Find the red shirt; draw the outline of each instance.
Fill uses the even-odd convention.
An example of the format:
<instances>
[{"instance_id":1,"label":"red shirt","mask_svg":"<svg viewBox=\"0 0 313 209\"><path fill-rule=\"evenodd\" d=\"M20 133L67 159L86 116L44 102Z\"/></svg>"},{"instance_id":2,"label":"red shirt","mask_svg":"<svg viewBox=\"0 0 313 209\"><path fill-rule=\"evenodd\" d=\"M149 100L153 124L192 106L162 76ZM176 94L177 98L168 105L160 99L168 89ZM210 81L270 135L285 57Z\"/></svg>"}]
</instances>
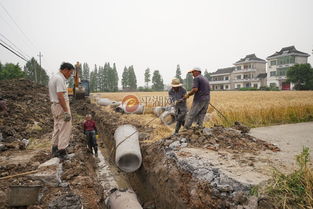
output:
<instances>
[{"instance_id":1,"label":"red shirt","mask_svg":"<svg viewBox=\"0 0 313 209\"><path fill-rule=\"evenodd\" d=\"M95 121L91 120L86 120L83 125L84 126L84 130L87 131L97 130L96 129L96 125Z\"/></svg>"}]
</instances>

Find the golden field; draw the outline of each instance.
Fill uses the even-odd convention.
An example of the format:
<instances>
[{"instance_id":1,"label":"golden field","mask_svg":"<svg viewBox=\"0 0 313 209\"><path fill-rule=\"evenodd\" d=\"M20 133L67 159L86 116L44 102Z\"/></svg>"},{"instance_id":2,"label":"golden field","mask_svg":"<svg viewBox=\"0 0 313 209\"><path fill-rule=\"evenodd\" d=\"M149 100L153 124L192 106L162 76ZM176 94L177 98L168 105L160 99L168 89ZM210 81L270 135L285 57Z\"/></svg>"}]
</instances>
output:
<instances>
[{"instance_id":1,"label":"golden field","mask_svg":"<svg viewBox=\"0 0 313 209\"><path fill-rule=\"evenodd\" d=\"M234 121L239 121L251 127L267 126L276 124L293 123L313 120L313 91L217 91L211 93L211 104L213 105L228 119L229 123L214 110L212 106L209 107L210 119L206 125L210 126L216 124L221 124L227 126L231 125ZM157 100L156 97L161 97L161 99L167 96L167 92L121 92L117 93L95 93L95 97L108 98L113 100L120 101L127 95L135 95L141 100L146 101L147 98L154 98L153 101L147 102L146 113L151 113L152 106L158 105L157 103L151 104ZM192 98L188 98L188 107L190 107L192 103Z\"/></svg>"}]
</instances>

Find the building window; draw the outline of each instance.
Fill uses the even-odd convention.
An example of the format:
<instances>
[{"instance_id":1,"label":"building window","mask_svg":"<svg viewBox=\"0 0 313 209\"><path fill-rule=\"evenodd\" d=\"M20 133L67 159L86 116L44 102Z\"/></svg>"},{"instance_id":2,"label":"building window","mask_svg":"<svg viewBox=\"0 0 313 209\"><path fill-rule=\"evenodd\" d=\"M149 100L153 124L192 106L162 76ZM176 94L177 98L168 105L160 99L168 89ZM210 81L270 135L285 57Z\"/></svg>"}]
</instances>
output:
<instances>
[{"instance_id":1,"label":"building window","mask_svg":"<svg viewBox=\"0 0 313 209\"><path fill-rule=\"evenodd\" d=\"M276 65L276 60L272 61L270 63L271 67L272 66Z\"/></svg>"},{"instance_id":2,"label":"building window","mask_svg":"<svg viewBox=\"0 0 313 209\"><path fill-rule=\"evenodd\" d=\"M253 86L254 88L258 88L258 84L254 84Z\"/></svg>"},{"instance_id":3,"label":"building window","mask_svg":"<svg viewBox=\"0 0 313 209\"><path fill-rule=\"evenodd\" d=\"M228 85L227 86L226 84L225 89L228 89Z\"/></svg>"},{"instance_id":4,"label":"building window","mask_svg":"<svg viewBox=\"0 0 313 209\"><path fill-rule=\"evenodd\" d=\"M245 87L249 88L250 86L251 88L251 83L246 83Z\"/></svg>"},{"instance_id":5,"label":"building window","mask_svg":"<svg viewBox=\"0 0 313 209\"><path fill-rule=\"evenodd\" d=\"M271 71L270 73L270 77L276 76L276 71Z\"/></svg>"},{"instance_id":6,"label":"building window","mask_svg":"<svg viewBox=\"0 0 313 209\"><path fill-rule=\"evenodd\" d=\"M276 87L276 83L270 83L270 87Z\"/></svg>"},{"instance_id":7,"label":"building window","mask_svg":"<svg viewBox=\"0 0 313 209\"><path fill-rule=\"evenodd\" d=\"M277 71L277 75L280 76L286 76L287 72L289 68L288 67L286 68L278 68Z\"/></svg>"},{"instance_id":8,"label":"building window","mask_svg":"<svg viewBox=\"0 0 313 209\"><path fill-rule=\"evenodd\" d=\"M242 87L241 86L240 84L237 84L237 87L238 89Z\"/></svg>"},{"instance_id":9,"label":"building window","mask_svg":"<svg viewBox=\"0 0 313 209\"><path fill-rule=\"evenodd\" d=\"M237 70L241 70L241 66L237 66Z\"/></svg>"},{"instance_id":10,"label":"building window","mask_svg":"<svg viewBox=\"0 0 313 209\"><path fill-rule=\"evenodd\" d=\"M226 75L225 80L229 80L228 75L227 77Z\"/></svg>"},{"instance_id":11,"label":"building window","mask_svg":"<svg viewBox=\"0 0 313 209\"><path fill-rule=\"evenodd\" d=\"M241 75L238 75L237 78L239 81L241 79Z\"/></svg>"}]
</instances>

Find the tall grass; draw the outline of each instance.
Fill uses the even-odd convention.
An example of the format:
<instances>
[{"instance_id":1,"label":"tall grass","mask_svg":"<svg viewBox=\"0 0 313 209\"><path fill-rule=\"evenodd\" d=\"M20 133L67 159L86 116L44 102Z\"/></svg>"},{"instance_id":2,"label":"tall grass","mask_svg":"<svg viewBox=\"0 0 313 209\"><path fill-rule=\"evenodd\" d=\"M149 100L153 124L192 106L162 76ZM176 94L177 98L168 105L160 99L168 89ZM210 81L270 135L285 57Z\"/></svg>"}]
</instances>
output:
<instances>
[{"instance_id":1,"label":"tall grass","mask_svg":"<svg viewBox=\"0 0 313 209\"><path fill-rule=\"evenodd\" d=\"M227 118L228 122L211 106L209 107L210 119L206 125L210 126L216 124L221 124L225 126L232 125L234 121L239 121L251 127L267 126L277 124L292 123L309 121L313 121L313 91L280 91L276 92L262 91L249 91L245 92L239 91L226 91L222 92L211 92L211 103ZM121 101L123 97L129 94L133 94L138 97L151 96L167 96L167 92L122 92L120 93L101 93L99 96ZM152 105L150 104L146 110L147 113L151 112ZM188 101L188 106L190 107L192 103L192 97Z\"/></svg>"},{"instance_id":2,"label":"tall grass","mask_svg":"<svg viewBox=\"0 0 313 209\"><path fill-rule=\"evenodd\" d=\"M275 170L272 181L271 182L266 189L266 193L275 207L285 209L313 209L313 172L312 167L309 166L309 148L303 148L302 153L298 155L296 160L299 167L299 169L288 175L286 175L277 170Z\"/></svg>"}]
</instances>

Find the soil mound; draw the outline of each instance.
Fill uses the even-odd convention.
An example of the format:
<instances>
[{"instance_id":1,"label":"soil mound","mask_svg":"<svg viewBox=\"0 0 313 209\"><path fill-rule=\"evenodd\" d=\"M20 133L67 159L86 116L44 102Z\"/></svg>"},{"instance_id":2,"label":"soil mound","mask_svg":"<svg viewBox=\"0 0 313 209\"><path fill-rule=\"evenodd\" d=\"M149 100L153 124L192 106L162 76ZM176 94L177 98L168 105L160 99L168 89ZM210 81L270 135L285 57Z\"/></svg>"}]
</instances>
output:
<instances>
[{"instance_id":1,"label":"soil mound","mask_svg":"<svg viewBox=\"0 0 313 209\"><path fill-rule=\"evenodd\" d=\"M0 130L4 141L9 142L19 140L39 137L44 133L52 131L53 120L50 111L50 104L47 87L35 83L25 79L15 79L11 80L6 80L0 81L0 95L6 102L8 110L6 115L4 112L0 113Z\"/></svg>"}]
</instances>

